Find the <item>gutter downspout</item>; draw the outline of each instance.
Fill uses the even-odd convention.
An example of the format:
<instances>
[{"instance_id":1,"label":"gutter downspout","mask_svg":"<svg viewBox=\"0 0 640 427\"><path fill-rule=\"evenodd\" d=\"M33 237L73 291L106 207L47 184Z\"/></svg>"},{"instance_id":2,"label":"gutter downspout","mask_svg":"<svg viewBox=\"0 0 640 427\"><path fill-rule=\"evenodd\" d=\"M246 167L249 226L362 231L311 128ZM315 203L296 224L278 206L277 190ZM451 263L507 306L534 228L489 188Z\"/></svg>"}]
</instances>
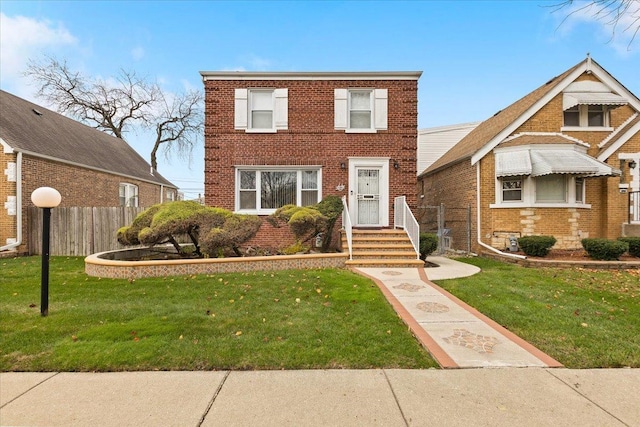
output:
<instances>
[{"instance_id":1,"label":"gutter downspout","mask_svg":"<svg viewBox=\"0 0 640 427\"><path fill-rule=\"evenodd\" d=\"M522 255L507 253L494 248L493 247L482 242L481 237L481 219L480 196L480 161L478 161L476 168L476 175L477 186L476 191L477 227L477 241L479 245L496 253L504 256L511 257L519 259L526 259L527 257Z\"/></svg>"},{"instance_id":2,"label":"gutter downspout","mask_svg":"<svg viewBox=\"0 0 640 427\"><path fill-rule=\"evenodd\" d=\"M0 247L0 251L11 250L18 247L22 244L22 152L18 151L17 153L16 166L16 213L17 219L16 217L17 228L16 233L17 237L16 242Z\"/></svg>"},{"instance_id":3,"label":"gutter downspout","mask_svg":"<svg viewBox=\"0 0 640 427\"><path fill-rule=\"evenodd\" d=\"M163 203L164 187L165 186L161 184L160 187L160 203Z\"/></svg>"}]
</instances>

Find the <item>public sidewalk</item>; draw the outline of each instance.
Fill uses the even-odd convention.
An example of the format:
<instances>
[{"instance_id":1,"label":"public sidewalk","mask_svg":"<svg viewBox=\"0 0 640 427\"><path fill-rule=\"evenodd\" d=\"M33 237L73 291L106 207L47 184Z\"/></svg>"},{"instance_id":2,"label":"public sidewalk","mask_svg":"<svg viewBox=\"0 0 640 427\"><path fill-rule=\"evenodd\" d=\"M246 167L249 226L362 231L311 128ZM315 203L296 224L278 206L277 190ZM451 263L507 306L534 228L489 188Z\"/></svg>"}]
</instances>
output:
<instances>
[{"instance_id":1,"label":"public sidewalk","mask_svg":"<svg viewBox=\"0 0 640 427\"><path fill-rule=\"evenodd\" d=\"M494 368L490 369L424 370L317 370L295 371L76 373L0 373L0 426L225 426L441 426L640 426L640 410L637 392L640 388L640 369L594 370L578 370L535 368Z\"/></svg>"},{"instance_id":2,"label":"public sidewalk","mask_svg":"<svg viewBox=\"0 0 640 427\"><path fill-rule=\"evenodd\" d=\"M374 280L397 312L419 340L443 368L504 367L562 367L560 363L436 285L428 279L437 280L469 276L480 271L477 267L442 257L429 257L427 260L440 266L433 268L359 268L353 269Z\"/></svg>"},{"instance_id":3,"label":"public sidewalk","mask_svg":"<svg viewBox=\"0 0 640 427\"><path fill-rule=\"evenodd\" d=\"M543 367L556 366L550 358L436 286L429 281L475 274L474 267L451 260L429 258L441 266L433 269L362 269L363 273L374 278L387 297L419 338L446 368L480 366L486 369L404 370L392 369L346 370L159 372L69 373L0 373L0 426L322 426L599 426L640 426L638 395L640 388L640 369L574 370Z\"/></svg>"}]
</instances>

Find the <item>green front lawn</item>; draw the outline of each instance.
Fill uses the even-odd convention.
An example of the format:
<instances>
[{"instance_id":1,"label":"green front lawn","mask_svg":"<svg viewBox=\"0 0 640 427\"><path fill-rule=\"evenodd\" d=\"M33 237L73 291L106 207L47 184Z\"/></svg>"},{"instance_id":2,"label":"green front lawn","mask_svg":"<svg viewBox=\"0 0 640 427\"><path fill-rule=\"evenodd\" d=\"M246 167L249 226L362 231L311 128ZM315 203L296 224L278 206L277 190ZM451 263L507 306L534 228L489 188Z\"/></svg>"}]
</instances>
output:
<instances>
[{"instance_id":1,"label":"green front lawn","mask_svg":"<svg viewBox=\"0 0 640 427\"><path fill-rule=\"evenodd\" d=\"M90 371L341 368L426 368L438 366L411 335L372 281L345 270L315 270L228 274L142 279L132 281L89 277L84 274L83 258L52 257L50 273L50 311L48 317L40 317L40 257L0 260L0 371Z\"/></svg>"},{"instance_id":2,"label":"green front lawn","mask_svg":"<svg viewBox=\"0 0 640 427\"><path fill-rule=\"evenodd\" d=\"M588 269L525 268L482 258L467 258L459 260L482 267L482 273L467 278L438 281L437 284L570 368L595 368L628 367L640 368L640 270L628 271L599 271Z\"/></svg>"}]
</instances>

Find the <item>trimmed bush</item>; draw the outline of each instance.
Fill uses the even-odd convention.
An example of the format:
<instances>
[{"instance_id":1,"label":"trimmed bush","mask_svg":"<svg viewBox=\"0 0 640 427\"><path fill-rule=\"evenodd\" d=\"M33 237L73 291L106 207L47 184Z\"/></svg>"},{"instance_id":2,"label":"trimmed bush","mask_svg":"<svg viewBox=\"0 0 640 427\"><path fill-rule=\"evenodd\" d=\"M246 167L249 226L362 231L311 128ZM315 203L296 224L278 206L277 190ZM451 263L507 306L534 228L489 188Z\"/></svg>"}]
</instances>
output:
<instances>
[{"instance_id":1,"label":"trimmed bush","mask_svg":"<svg viewBox=\"0 0 640 427\"><path fill-rule=\"evenodd\" d=\"M584 238L581 242L584 249L592 259L599 260L618 260L621 255L629 250L629 245L627 242L616 240L610 240L602 238Z\"/></svg>"},{"instance_id":2,"label":"trimmed bush","mask_svg":"<svg viewBox=\"0 0 640 427\"><path fill-rule=\"evenodd\" d=\"M438 236L433 233L420 233L419 237L420 259L425 261L427 256L428 256L436 250L438 246Z\"/></svg>"},{"instance_id":3,"label":"trimmed bush","mask_svg":"<svg viewBox=\"0 0 640 427\"><path fill-rule=\"evenodd\" d=\"M524 253L528 256L534 256L543 257L547 255L557 240L552 236L525 236L518 238L518 244Z\"/></svg>"},{"instance_id":4,"label":"trimmed bush","mask_svg":"<svg viewBox=\"0 0 640 427\"><path fill-rule=\"evenodd\" d=\"M640 237L622 237L618 238L619 241L626 242L629 246L629 247L628 251L630 255L636 257L640 257Z\"/></svg>"}]
</instances>

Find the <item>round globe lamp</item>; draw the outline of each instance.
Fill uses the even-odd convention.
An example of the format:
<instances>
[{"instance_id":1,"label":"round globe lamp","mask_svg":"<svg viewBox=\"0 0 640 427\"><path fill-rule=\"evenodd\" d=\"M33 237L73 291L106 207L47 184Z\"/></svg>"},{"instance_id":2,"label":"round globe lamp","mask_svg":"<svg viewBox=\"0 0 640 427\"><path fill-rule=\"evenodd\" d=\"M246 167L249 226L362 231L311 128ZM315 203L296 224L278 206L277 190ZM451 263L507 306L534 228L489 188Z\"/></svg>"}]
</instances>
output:
<instances>
[{"instance_id":1,"label":"round globe lamp","mask_svg":"<svg viewBox=\"0 0 640 427\"><path fill-rule=\"evenodd\" d=\"M42 244L42 255L41 284L41 316L47 316L49 307L49 263L50 241L50 227L51 209L57 207L60 203L62 198L60 194L56 189L49 187L40 187L33 191L31 195L31 199L35 206L43 209Z\"/></svg>"}]
</instances>

